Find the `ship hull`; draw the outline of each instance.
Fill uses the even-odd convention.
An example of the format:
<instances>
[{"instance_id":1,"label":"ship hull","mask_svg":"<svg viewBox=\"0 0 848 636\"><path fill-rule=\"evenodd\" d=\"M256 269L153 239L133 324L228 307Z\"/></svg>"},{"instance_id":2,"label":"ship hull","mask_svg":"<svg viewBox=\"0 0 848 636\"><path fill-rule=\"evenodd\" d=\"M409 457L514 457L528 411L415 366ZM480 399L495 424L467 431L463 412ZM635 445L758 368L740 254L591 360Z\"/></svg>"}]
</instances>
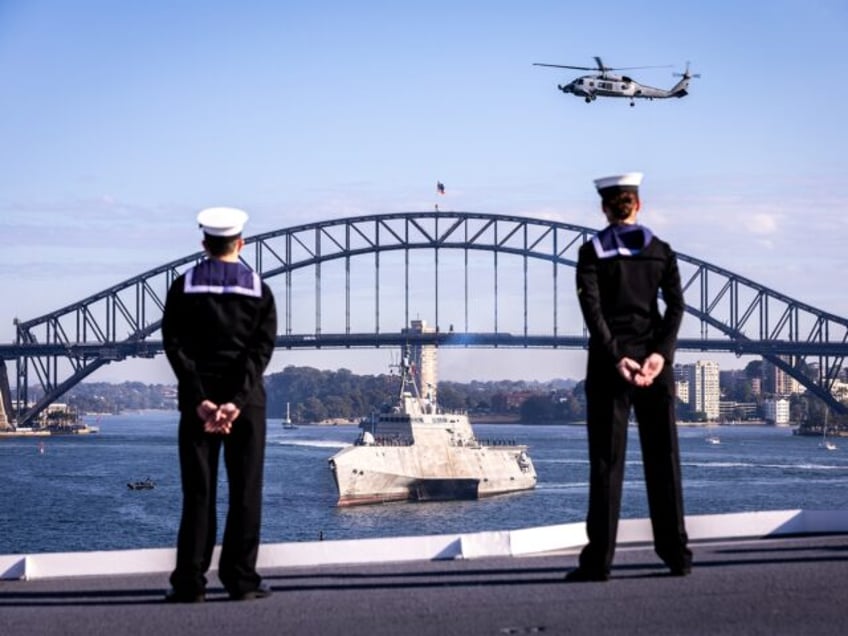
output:
<instances>
[{"instance_id":1,"label":"ship hull","mask_svg":"<svg viewBox=\"0 0 848 636\"><path fill-rule=\"evenodd\" d=\"M408 446L351 446L338 453L329 461L339 494L338 506L342 507L399 501L428 501L469 500L535 488L537 478L533 466L522 446L504 447L455 447L425 446L413 444Z\"/></svg>"}]
</instances>

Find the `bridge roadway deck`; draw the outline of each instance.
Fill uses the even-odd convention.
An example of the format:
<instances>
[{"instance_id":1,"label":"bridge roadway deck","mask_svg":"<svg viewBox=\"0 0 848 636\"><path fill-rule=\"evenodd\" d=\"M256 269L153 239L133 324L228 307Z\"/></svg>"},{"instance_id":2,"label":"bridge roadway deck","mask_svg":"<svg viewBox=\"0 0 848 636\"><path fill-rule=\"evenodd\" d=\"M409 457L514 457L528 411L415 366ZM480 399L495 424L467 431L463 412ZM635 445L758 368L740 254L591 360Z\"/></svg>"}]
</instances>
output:
<instances>
[{"instance_id":1,"label":"bridge roadway deck","mask_svg":"<svg viewBox=\"0 0 848 636\"><path fill-rule=\"evenodd\" d=\"M213 574L206 604L172 606L161 602L166 578L161 574L58 578L0 582L0 632L6 636L76 634L96 635L253 634L343 636L449 635L562 634L765 634L847 634L848 624L845 596L848 589L848 534L694 542L695 568L686 578L669 577L649 546L619 547L611 580L604 583L563 583L563 573L577 562L575 550L520 557L496 557L468 560L305 566L267 569L262 573L275 592L268 600L229 602Z\"/></svg>"}]
</instances>

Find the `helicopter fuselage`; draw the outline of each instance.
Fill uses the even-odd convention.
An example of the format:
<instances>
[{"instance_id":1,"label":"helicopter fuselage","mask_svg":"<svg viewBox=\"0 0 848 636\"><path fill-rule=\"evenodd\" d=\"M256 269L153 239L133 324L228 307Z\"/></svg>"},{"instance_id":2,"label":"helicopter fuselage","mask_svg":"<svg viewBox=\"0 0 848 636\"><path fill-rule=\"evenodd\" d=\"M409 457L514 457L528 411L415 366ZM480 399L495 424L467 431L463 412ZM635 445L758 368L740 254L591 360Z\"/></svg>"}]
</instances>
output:
<instances>
[{"instance_id":1,"label":"helicopter fuselage","mask_svg":"<svg viewBox=\"0 0 848 636\"><path fill-rule=\"evenodd\" d=\"M652 99L659 99L673 97L682 97L686 95L685 86L681 86L682 82L673 88L668 90L641 84L626 76L604 74L606 75L592 75L580 77L565 85L557 86L561 91L583 97L588 103L599 96L628 98L632 100L637 98Z\"/></svg>"}]
</instances>

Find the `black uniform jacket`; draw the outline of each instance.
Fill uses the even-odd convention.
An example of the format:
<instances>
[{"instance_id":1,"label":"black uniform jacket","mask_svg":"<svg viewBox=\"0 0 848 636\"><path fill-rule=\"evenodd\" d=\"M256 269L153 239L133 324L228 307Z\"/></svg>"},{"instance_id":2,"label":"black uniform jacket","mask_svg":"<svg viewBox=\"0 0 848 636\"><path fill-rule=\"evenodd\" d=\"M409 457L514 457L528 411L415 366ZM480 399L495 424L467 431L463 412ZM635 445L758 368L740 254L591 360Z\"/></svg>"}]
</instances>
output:
<instances>
[{"instance_id":1,"label":"black uniform jacket","mask_svg":"<svg viewBox=\"0 0 848 636\"><path fill-rule=\"evenodd\" d=\"M208 399L219 405L230 402L241 408L247 404L264 404L265 394L262 375L269 362L275 346L277 322L274 298L269 288L256 273L240 262L232 263L210 258L201 262L174 281L168 292L162 323L163 343L166 355L177 377L179 390L179 407L181 411L194 411L203 400Z\"/></svg>"},{"instance_id":2,"label":"black uniform jacket","mask_svg":"<svg viewBox=\"0 0 848 636\"><path fill-rule=\"evenodd\" d=\"M641 244L604 250L598 238L582 245L579 251L576 276L579 303L590 335L589 350L591 358L597 355L615 365L625 355L640 362L653 352L661 353L668 364L672 363L678 332L685 308L676 256L668 244L652 236L649 230L636 226L631 237L642 231L644 239ZM660 314L658 298L659 290L666 306L665 312Z\"/></svg>"}]
</instances>

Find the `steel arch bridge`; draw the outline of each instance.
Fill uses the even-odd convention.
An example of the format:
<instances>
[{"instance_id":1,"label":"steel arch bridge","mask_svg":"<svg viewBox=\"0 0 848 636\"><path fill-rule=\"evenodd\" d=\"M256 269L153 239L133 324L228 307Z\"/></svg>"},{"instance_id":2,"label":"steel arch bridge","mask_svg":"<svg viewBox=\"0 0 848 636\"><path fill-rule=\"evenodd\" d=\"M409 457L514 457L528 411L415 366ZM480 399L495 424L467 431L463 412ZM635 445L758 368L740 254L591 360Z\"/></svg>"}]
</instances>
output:
<instances>
[{"instance_id":1,"label":"steel arch bridge","mask_svg":"<svg viewBox=\"0 0 848 636\"><path fill-rule=\"evenodd\" d=\"M404 212L360 216L299 225L247 238L242 260L259 272L275 291L280 321L277 348L369 348L414 342L450 347L586 348L587 336L575 297L573 274L563 275L563 268L575 268L578 248L596 233L596 229L528 217L467 212ZM679 339L680 350L725 352L761 356L792 376L839 414L848 411L830 392L848 351L848 319L822 311L705 261L678 253L688 315ZM162 352L161 341L156 339L168 286L203 254L195 253L163 265L36 319L16 322L16 343L0 346L0 359L15 361L17 404L29 406L18 414L18 425L25 425L61 395L103 365L130 357L152 357ZM420 315L437 327L432 333L406 334L403 328ZM32 373L45 393L32 405L27 398Z\"/></svg>"}]
</instances>

